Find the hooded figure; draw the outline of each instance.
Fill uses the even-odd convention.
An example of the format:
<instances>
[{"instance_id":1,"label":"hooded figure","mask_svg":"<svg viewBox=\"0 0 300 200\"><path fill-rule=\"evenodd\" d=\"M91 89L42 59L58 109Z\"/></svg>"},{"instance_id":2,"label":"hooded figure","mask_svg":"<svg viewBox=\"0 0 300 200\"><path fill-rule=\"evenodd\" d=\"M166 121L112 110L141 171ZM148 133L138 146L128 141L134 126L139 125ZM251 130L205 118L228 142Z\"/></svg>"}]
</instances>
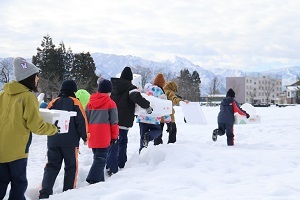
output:
<instances>
[{"instance_id":1,"label":"hooded figure","mask_svg":"<svg viewBox=\"0 0 300 200\"><path fill-rule=\"evenodd\" d=\"M234 121L234 113L238 113L243 116L245 116L248 118L250 117L248 113L240 108L239 104L238 103L234 98L235 97L235 93L233 89L231 87L227 92L226 96L222 101L220 105L220 110L218 116L218 128L213 131L212 139L214 142L217 141L217 136L221 136L225 134L226 132L227 140L227 145L229 146L233 146L234 144L234 131L233 127Z\"/></svg>"},{"instance_id":2,"label":"hooded figure","mask_svg":"<svg viewBox=\"0 0 300 200\"><path fill-rule=\"evenodd\" d=\"M89 148L92 148L94 156L93 157L93 163L87 176L86 181L91 184L103 181L105 181L104 170L106 162L107 157L107 153L110 146L115 144L117 140L119 132L118 119L118 113L116 103L110 98L111 88L112 90L111 81L104 79L99 82L98 88L98 92L92 94L86 108L86 111L90 136L88 143Z\"/></svg>"}]
</instances>

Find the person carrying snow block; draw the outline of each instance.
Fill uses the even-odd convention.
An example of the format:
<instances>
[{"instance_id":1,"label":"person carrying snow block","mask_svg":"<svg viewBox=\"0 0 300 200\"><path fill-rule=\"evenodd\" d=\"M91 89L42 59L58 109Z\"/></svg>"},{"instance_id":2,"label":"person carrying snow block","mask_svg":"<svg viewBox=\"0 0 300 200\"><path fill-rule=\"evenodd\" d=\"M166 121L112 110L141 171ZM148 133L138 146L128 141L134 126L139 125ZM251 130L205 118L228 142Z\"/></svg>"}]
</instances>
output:
<instances>
[{"instance_id":1,"label":"person carrying snow block","mask_svg":"<svg viewBox=\"0 0 300 200\"><path fill-rule=\"evenodd\" d=\"M235 99L235 94L234 90L230 88L227 92L226 96L222 101L220 107L220 109L217 120L218 122L218 129L213 130L212 139L215 143L217 140L217 136L221 136L225 134L226 132L227 140L227 145L229 146L233 146L234 144L234 134L233 130L234 118L234 113L238 113L249 118L250 116L246 111L242 110Z\"/></svg>"},{"instance_id":2,"label":"person carrying snow block","mask_svg":"<svg viewBox=\"0 0 300 200\"><path fill-rule=\"evenodd\" d=\"M68 133L58 134L52 136L48 136L47 145L48 148L47 153L48 161L44 169L44 172L41 189L39 192L39 198L42 199L49 198L49 195L53 195L53 187L57 176L60 170L63 160L65 165L65 173L64 178L63 191L76 188L76 183L78 171L78 162L79 142L81 138L86 146L87 142L87 120L85 112L80 101L76 98L75 93L77 91L77 87L76 83L72 80L65 80L62 84L58 97L49 102L47 109L52 109L70 111L76 111L78 115L70 118Z\"/></svg>"},{"instance_id":3,"label":"person carrying snow block","mask_svg":"<svg viewBox=\"0 0 300 200\"><path fill-rule=\"evenodd\" d=\"M170 123L171 121L171 116L169 115L165 115L167 116L162 116L160 122L161 130L161 134L155 139L154 140L154 145L158 145L163 143L162 137L164 125L166 123ZM152 85L157 86L162 89L163 94L164 95L162 95L164 99L167 99L167 96L166 96L164 91L163 88L165 86L166 82L163 74L162 73L158 73L155 78Z\"/></svg>"},{"instance_id":4,"label":"person carrying snow block","mask_svg":"<svg viewBox=\"0 0 300 200\"><path fill-rule=\"evenodd\" d=\"M180 101L182 101L186 103L189 103L189 101L181 98L175 93L178 91L178 87L176 83L173 81L169 81L171 82L167 82L163 89L167 97L167 99L172 101L172 105L175 106L175 105L179 105ZM167 132L169 132L168 143L176 143L177 129L175 121L175 110L176 109L172 108L171 121L170 123L167 123ZM162 136L163 135L159 136L162 137ZM157 140L159 140L158 138Z\"/></svg>"},{"instance_id":5,"label":"person carrying snow block","mask_svg":"<svg viewBox=\"0 0 300 200\"><path fill-rule=\"evenodd\" d=\"M98 88L98 92L92 94L88 103L86 107L86 113L88 121L88 125L90 136L88 142L88 147L92 149L93 155L93 162L87 177L86 180L88 183L92 184L105 181L104 174L104 170L106 162L107 157L107 153L110 146L115 144L118 138L119 131L118 120L118 113L116 103L110 98L112 86L109 80L105 79L99 82Z\"/></svg>"},{"instance_id":6,"label":"person carrying snow block","mask_svg":"<svg viewBox=\"0 0 300 200\"><path fill-rule=\"evenodd\" d=\"M148 143L153 140L160 136L162 133L161 118L162 120L163 116L153 117L155 116L144 115L140 115L138 116L137 117L137 122L139 123L140 131L140 144L139 153L144 148L148 147ZM149 83L147 85L146 83L144 90L145 94L159 98L163 99L167 98L162 89L156 85L153 85ZM146 112L150 115L152 113ZM165 116L167 117L165 118L169 117L171 116Z\"/></svg>"},{"instance_id":7,"label":"person carrying snow block","mask_svg":"<svg viewBox=\"0 0 300 200\"><path fill-rule=\"evenodd\" d=\"M112 89L111 98L115 101L117 105L118 113L119 136L116 145L112 145L109 150L106 168L109 175L113 174L118 172L118 167L123 169L127 160L127 155L128 131L133 125L135 108L135 104L137 104L141 107L145 109L151 110L150 103L149 101L142 97L136 86L134 86L131 82L133 79L133 74L130 67L125 67L122 72L120 78L111 78L112 85Z\"/></svg>"},{"instance_id":8,"label":"person carrying snow block","mask_svg":"<svg viewBox=\"0 0 300 200\"><path fill-rule=\"evenodd\" d=\"M37 92L39 79L38 74L40 69L31 63L27 62L25 58L18 57L13 60L14 73L16 80L5 84L4 89L0 94L0 200L5 197L8 185L11 184L9 195L8 199L22 200L25 199L25 193L28 185L26 167L27 169L28 153L32 138L32 133L40 135L54 135L59 131L55 125L44 122L39 111L39 103L37 98L33 92Z\"/></svg>"}]
</instances>

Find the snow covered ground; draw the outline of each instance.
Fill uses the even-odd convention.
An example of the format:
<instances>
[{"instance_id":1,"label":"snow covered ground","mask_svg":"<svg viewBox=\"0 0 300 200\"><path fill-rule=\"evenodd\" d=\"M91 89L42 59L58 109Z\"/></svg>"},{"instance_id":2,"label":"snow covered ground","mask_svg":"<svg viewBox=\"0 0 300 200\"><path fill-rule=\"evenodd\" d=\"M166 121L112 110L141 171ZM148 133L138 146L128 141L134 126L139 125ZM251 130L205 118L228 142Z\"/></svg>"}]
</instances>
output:
<instances>
[{"instance_id":1,"label":"snow covered ground","mask_svg":"<svg viewBox=\"0 0 300 200\"><path fill-rule=\"evenodd\" d=\"M155 146L151 142L148 148L142 151L141 155L138 154L139 142L139 131L137 123L129 132L128 162L125 168L118 173L110 177L106 177L106 181L93 185L88 185L85 180L92 162L92 153L88 147L81 145L79 159L79 175L76 189L62 193L63 175L63 168L57 179L54 188L54 195L49 199L62 200L70 199L75 200L134 200L161 199L159 200L208 199L232 200L239 199L252 200L256 199L265 200L281 200L300 199L300 125L299 120L300 106L293 106L282 108L273 106L266 108L256 108L256 113L260 115L262 120L261 124L235 125L235 146L231 147L226 146L226 136L219 137L217 143L211 140L212 130L217 127L216 118L220 107L202 107L208 125L193 125L184 123L183 114L180 107L176 107L176 119L178 131L178 143ZM28 175L29 185L26 194L28 199L34 200L38 198L38 192L42 179L44 166L46 162L46 137L34 135L33 142L31 146L28 167ZM164 141L167 141L167 134L164 130Z\"/></svg>"}]
</instances>

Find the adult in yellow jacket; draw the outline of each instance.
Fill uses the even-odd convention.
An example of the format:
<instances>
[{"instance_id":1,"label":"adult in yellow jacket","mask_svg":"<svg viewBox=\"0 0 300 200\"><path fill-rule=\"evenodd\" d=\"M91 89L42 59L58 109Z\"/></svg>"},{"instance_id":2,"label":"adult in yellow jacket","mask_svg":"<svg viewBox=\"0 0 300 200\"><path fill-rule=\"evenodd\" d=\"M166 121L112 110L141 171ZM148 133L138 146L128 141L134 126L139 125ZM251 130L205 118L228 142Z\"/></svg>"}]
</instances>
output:
<instances>
[{"instance_id":1,"label":"adult in yellow jacket","mask_svg":"<svg viewBox=\"0 0 300 200\"><path fill-rule=\"evenodd\" d=\"M39 79L38 74L40 69L31 63L28 62L23 58L18 57L14 59L13 64L16 81L13 81L4 85L4 91L0 93L0 199L4 198L9 183L11 183L11 188L9 196L9 199L25 199L25 193L28 184L27 182L26 171L29 148L32 138L32 132L41 135L53 135L58 132L57 127L54 125L44 122L39 112L39 104L37 98L33 92L37 92L37 88Z\"/></svg>"}]
</instances>

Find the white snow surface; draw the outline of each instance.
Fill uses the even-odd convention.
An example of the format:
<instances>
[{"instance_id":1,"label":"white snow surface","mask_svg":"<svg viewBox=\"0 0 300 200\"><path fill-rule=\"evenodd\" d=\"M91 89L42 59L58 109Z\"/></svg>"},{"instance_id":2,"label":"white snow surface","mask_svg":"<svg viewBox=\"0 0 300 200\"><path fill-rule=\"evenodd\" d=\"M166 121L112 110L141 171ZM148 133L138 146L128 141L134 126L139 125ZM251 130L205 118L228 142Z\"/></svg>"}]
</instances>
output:
<instances>
[{"instance_id":1,"label":"white snow surface","mask_svg":"<svg viewBox=\"0 0 300 200\"><path fill-rule=\"evenodd\" d=\"M177 142L173 144L167 144L167 134L164 127L164 144L155 147L151 141L148 148L143 150L140 155L138 154L139 142L139 127L136 122L129 132L128 155L128 161L124 169L110 177L106 176L105 182L89 185L85 180L92 162L93 155L90 149L81 142L79 160L79 171L76 189L62 192L63 176L63 166L56 180L54 188L54 194L48 199L63 200L155 200L184 200L188 199L195 200L203 199L224 200L233 200L237 199L250 200L258 199L263 200L281 200L300 199L300 125L299 120L300 106L292 106L281 108L273 106L256 108L256 114L261 116L261 124L234 125L235 137L235 146L229 147L226 143L226 136L218 137L217 142L213 142L211 138L212 130L217 128L217 115L220 107L201 107L207 121L207 125L184 124L184 117L180 107L175 107L176 111L175 117L178 131ZM47 137L34 135L29 157L27 171L27 176L29 183L26 195L27 199L32 200L38 199L38 195L43 175L43 169L47 161L46 156L47 148L46 143ZM9 192L7 191L6 200Z\"/></svg>"}]
</instances>

